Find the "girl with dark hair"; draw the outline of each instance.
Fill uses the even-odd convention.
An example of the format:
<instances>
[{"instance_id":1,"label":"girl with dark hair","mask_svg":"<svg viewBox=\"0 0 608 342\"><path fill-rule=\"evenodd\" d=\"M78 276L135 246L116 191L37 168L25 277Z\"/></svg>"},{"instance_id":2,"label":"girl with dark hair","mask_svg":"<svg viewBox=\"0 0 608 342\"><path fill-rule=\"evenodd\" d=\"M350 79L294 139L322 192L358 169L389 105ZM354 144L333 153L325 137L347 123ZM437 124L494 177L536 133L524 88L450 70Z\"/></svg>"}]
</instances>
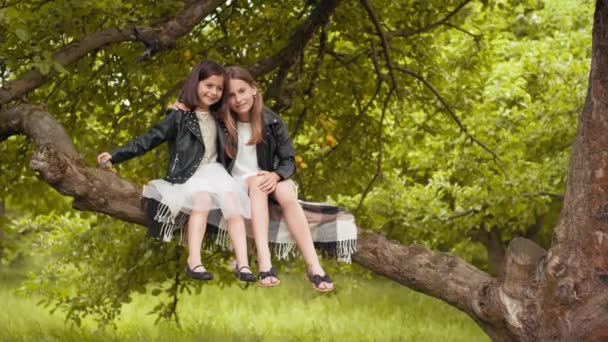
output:
<instances>
[{"instance_id":1,"label":"girl with dark hair","mask_svg":"<svg viewBox=\"0 0 608 342\"><path fill-rule=\"evenodd\" d=\"M175 230L182 229L187 225L187 237L188 255L186 271L187 275L198 280L210 280L214 276L203 267L201 260L201 246L205 233L210 210L219 209L227 222L228 232L236 258L235 274L239 280L252 282L256 280L248 265L244 218L250 218L250 204L247 195L242 188L226 171L222 165L225 161L226 136L218 123L218 119L227 120L230 116L227 100L228 77L223 67L215 62L201 61L192 69L181 91L180 101L188 107L187 111L169 110L165 118L150 129L147 133L108 153L103 151L98 157L98 162L102 165L110 162L119 163L143 154L164 142L168 142L170 155L165 179L150 181L143 189L143 205L148 222L148 234L163 240L170 240Z\"/></svg>"}]
</instances>

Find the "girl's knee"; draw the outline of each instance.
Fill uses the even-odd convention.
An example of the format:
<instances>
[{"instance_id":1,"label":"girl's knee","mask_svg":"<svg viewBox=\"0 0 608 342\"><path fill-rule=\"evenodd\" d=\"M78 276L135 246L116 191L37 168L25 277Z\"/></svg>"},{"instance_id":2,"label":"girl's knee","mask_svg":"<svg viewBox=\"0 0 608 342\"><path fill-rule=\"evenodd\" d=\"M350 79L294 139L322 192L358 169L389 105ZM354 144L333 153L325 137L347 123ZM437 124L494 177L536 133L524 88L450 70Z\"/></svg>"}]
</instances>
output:
<instances>
[{"instance_id":1,"label":"girl's knee","mask_svg":"<svg viewBox=\"0 0 608 342\"><path fill-rule=\"evenodd\" d=\"M236 227L244 226L244 220L243 216L237 215L233 215L225 218L228 228L229 229Z\"/></svg>"},{"instance_id":2,"label":"girl's knee","mask_svg":"<svg viewBox=\"0 0 608 342\"><path fill-rule=\"evenodd\" d=\"M266 193L261 190L260 187L261 181L261 177L256 176L252 176L247 179L248 187L250 196L251 194L262 195L266 195Z\"/></svg>"},{"instance_id":3,"label":"girl's knee","mask_svg":"<svg viewBox=\"0 0 608 342\"><path fill-rule=\"evenodd\" d=\"M291 181L278 182L274 195L277 201L282 205L297 203L298 199L297 197L297 193L293 184Z\"/></svg>"}]
</instances>

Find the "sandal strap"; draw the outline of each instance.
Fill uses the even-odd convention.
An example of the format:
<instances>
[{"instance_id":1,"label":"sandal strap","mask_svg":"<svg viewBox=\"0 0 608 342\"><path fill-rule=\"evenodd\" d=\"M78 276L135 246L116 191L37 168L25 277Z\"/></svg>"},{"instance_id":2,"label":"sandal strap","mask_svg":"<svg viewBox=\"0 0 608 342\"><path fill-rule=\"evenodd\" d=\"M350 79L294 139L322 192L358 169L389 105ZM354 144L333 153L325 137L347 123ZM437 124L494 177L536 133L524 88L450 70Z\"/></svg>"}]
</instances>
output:
<instances>
[{"instance_id":1,"label":"sandal strap","mask_svg":"<svg viewBox=\"0 0 608 342\"><path fill-rule=\"evenodd\" d=\"M235 267L235 275L239 280L247 282L255 282L255 276L251 271L250 267L248 266L243 266L239 268ZM251 272L242 272L243 269L247 269Z\"/></svg>"},{"instance_id":2,"label":"sandal strap","mask_svg":"<svg viewBox=\"0 0 608 342\"><path fill-rule=\"evenodd\" d=\"M315 287L319 287L319 285L323 282L329 283L333 283L333 282L329 275L326 272L326 274L322 276L318 274L314 274L314 275L309 274L309 279L314 283Z\"/></svg>"},{"instance_id":3,"label":"sandal strap","mask_svg":"<svg viewBox=\"0 0 608 342\"><path fill-rule=\"evenodd\" d=\"M277 278L278 276L276 269L273 267L271 267L268 271L262 272L259 273L258 278L261 280L265 279L269 277L273 277Z\"/></svg>"},{"instance_id":4,"label":"sandal strap","mask_svg":"<svg viewBox=\"0 0 608 342\"><path fill-rule=\"evenodd\" d=\"M240 272L242 271L240 270L247 269L250 271L251 271L251 268L248 266L243 266L237 269L239 273Z\"/></svg>"},{"instance_id":5,"label":"sandal strap","mask_svg":"<svg viewBox=\"0 0 608 342\"><path fill-rule=\"evenodd\" d=\"M198 268L203 267L203 265L201 264L198 265L190 269L190 271L193 271L197 269Z\"/></svg>"}]
</instances>

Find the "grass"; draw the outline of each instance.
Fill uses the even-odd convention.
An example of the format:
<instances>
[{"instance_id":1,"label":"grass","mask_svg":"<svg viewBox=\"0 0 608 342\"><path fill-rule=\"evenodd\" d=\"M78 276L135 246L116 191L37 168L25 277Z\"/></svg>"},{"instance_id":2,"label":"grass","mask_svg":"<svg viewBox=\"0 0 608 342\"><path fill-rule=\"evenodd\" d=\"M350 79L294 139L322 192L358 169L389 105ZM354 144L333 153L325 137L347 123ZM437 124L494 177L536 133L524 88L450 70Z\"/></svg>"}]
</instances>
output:
<instances>
[{"instance_id":1,"label":"grass","mask_svg":"<svg viewBox=\"0 0 608 342\"><path fill-rule=\"evenodd\" d=\"M61 312L50 314L47 309L36 305L37 299L17 296L14 291L23 277L23 272L12 269L3 269L0 273L0 300L4 307L0 315L0 341L164 341L168 340L189 341L207 340L212 341L252 341L279 340L283 341L338 340L371 341L489 341L488 337L468 316L438 300L420 294L388 280L377 278L369 280L346 276L336 275L337 292L330 294L317 294L303 276L293 274L281 275L282 284L275 288L262 288L255 286L244 288L235 285L222 288L218 286L205 286L201 294L185 294L180 297L179 306L181 329L172 322L154 323L155 317L147 314L157 304L157 298L144 295L134 296L134 300L123 308L123 313L117 323L117 329L97 330L92 322L86 322L81 328L75 327L65 321Z\"/></svg>"}]
</instances>

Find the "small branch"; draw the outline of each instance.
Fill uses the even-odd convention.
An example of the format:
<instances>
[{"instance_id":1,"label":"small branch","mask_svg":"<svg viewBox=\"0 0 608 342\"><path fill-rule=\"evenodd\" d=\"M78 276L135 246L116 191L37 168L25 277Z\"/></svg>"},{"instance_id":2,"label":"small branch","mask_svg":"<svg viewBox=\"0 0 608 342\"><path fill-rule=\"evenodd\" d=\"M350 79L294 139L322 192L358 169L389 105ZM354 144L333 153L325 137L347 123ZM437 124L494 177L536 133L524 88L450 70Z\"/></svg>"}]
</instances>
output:
<instances>
[{"instance_id":1,"label":"small branch","mask_svg":"<svg viewBox=\"0 0 608 342\"><path fill-rule=\"evenodd\" d=\"M294 32L291 36L286 46L276 54L262 59L256 62L248 68L254 78L267 73L279 66L285 66L289 67L295 63L296 59L304 49L318 27L325 25L329 20L329 18L339 4L341 0L325 0L319 2L318 6L314 9L310 15Z\"/></svg>"},{"instance_id":2,"label":"small branch","mask_svg":"<svg viewBox=\"0 0 608 342\"><path fill-rule=\"evenodd\" d=\"M542 191L534 193L521 193L522 196L527 197L543 197L545 196L553 198L559 200L563 200L564 198L564 194L562 193L553 193Z\"/></svg>"},{"instance_id":3,"label":"small branch","mask_svg":"<svg viewBox=\"0 0 608 342\"><path fill-rule=\"evenodd\" d=\"M447 111L449 115L458 126L461 132L465 134L469 139L491 155L494 161L503 174L509 179L509 176L501 165L499 156L495 152L489 148L482 142L475 138L462 123L445 99L441 96L434 86L423 77L419 74L407 68L399 66L394 66L394 69L414 77L421 81L438 99Z\"/></svg>"},{"instance_id":4,"label":"small branch","mask_svg":"<svg viewBox=\"0 0 608 342\"><path fill-rule=\"evenodd\" d=\"M382 143L383 129L383 125L389 101L391 96L395 90L395 87L391 87L385 99L381 119L379 125L378 135L377 139L378 147L378 157L376 163L376 171L374 175L364 191L361 198L355 211L355 216L359 211L365 199L372 187L376 180L381 176L382 171L383 141Z\"/></svg>"},{"instance_id":5,"label":"small branch","mask_svg":"<svg viewBox=\"0 0 608 342\"><path fill-rule=\"evenodd\" d=\"M448 217L447 220L451 220L467 216L472 215L479 213L480 210L476 209L471 209L458 213L454 214Z\"/></svg>"},{"instance_id":6,"label":"small branch","mask_svg":"<svg viewBox=\"0 0 608 342\"><path fill-rule=\"evenodd\" d=\"M461 10L464 6L468 4L472 0L466 0L458 6L451 12L446 16L440 20L423 27L410 31L396 30L387 32L386 35L387 39L390 39L394 37L398 37L405 38L418 34L431 30L434 28L446 23L448 20Z\"/></svg>"},{"instance_id":7,"label":"small branch","mask_svg":"<svg viewBox=\"0 0 608 342\"><path fill-rule=\"evenodd\" d=\"M349 140L355 130L354 127L357 123L359 118L365 115L381 91L383 82L379 77L377 80L376 87L374 93L364 106L361 105L361 97L358 93L355 85L355 81L351 80L351 87L355 101L356 106L358 111L357 119L350 121L349 126L344 131L347 133L339 139L340 143L333 147L319 158L318 158L317 162L325 159L335 152L339 147L347 145L344 143ZM349 70L354 74L349 64L341 60L339 56L333 53L330 53L331 56L335 58L341 63Z\"/></svg>"},{"instance_id":8,"label":"small branch","mask_svg":"<svg viewBox=\"0 0 608 342\"><path fill-rule=\"evenodd\" d=\"M392 84L392 88L397 88L397 82L394 73L393 69L393 65L390 54L390 49L386 35L386 34L381 24L377 14L373 8L369 0L361 0L369 16L372 21L381 40L385 58L387 68L389 69L389 73L391 80Z\"/></svg>"},{"instance_id":9,"label":"small branch","mask_svg":"<svg viewBox=\"0 0 608 342\"><path fill-rule=\"evenodd\" d=\"M447 27L453 28L470 36L475 40L479 48L479 40L481 39L482 35L480 34L475 34L460 27L449 23L443 23L444 26L449 26Z\"/></svg>"},{"instance_id":10,"label":"small branch","mask_svg":"<svg viewBox=\"0 0 608 342\"><path fill-rule=\"evenodd\" d=\"M314 88L315 82L318 78L323 59L325 55L325 51L327 43L326 24L321 29L319 40L319 47L316 60L311 74L309 83L304 93L305 98L303 102L306 103L312 100L314 96ZM308 110L309 106L305 105L299 115L294 129L291 135L292 138L296 136L299 130L303 124L305 119L306 114Z\"/></svg>"},{"instance_id":11,"label":"small branch","mask_svg":"<svg viewBox=\"0 0 608 342\"><path fill-rule=\"evenodd\" d=\"M171 316L173 316L178 327L180 326L179 316L178 315L177 310L179 299L179 289L181 282L180 274L181 276L181 270L175 273L174 282L172 289L172 294L173 300L171 304L170 311ZM181 253L181 246L176 246L175 257L176 263L178 263L180 259Z\"/></svg>"}]
</instances>

